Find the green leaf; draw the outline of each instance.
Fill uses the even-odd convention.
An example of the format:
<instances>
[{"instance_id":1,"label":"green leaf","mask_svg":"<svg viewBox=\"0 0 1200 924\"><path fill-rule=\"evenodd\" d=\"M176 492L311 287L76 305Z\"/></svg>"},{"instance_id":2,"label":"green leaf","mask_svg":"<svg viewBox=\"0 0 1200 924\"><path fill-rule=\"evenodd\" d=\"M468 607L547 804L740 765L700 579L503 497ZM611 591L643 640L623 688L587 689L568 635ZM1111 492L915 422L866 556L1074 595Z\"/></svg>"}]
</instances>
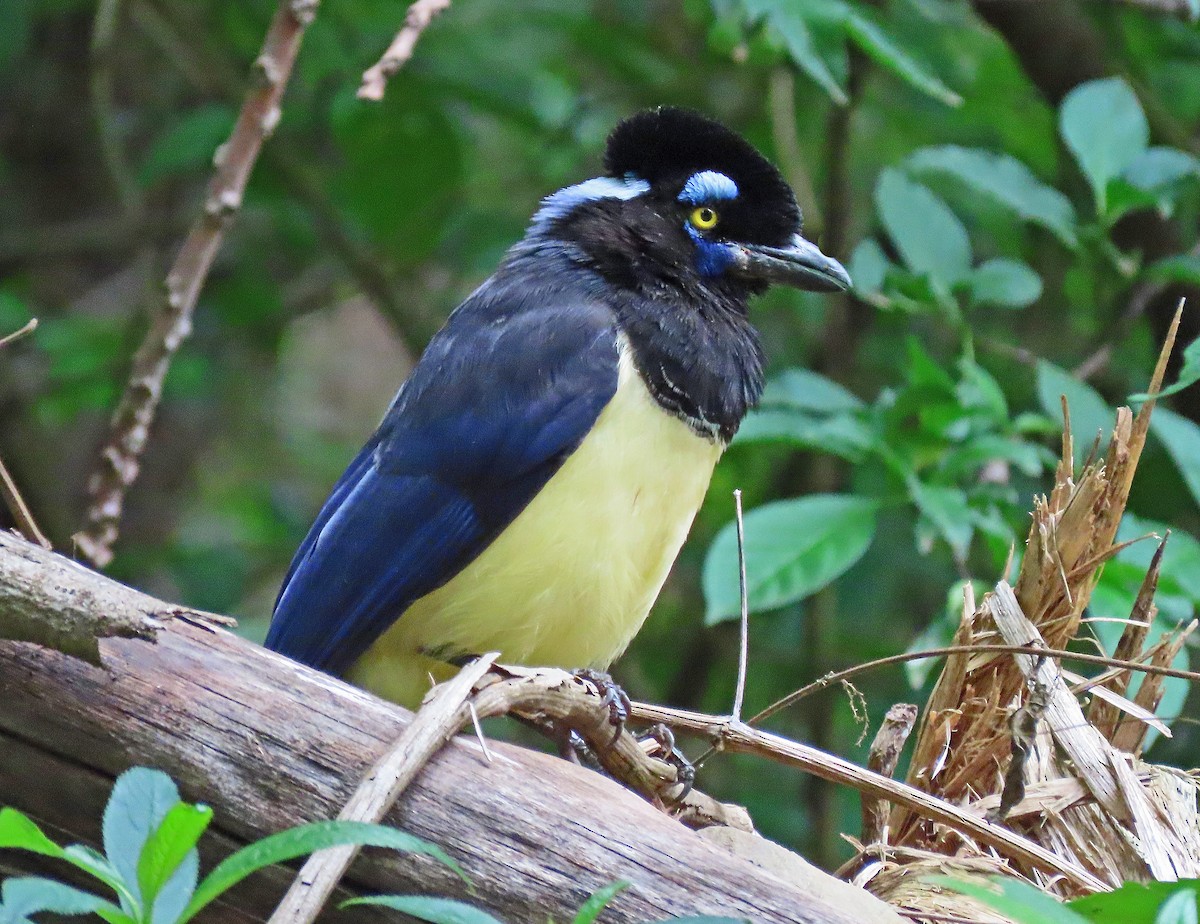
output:
<instances>
[{"instance_id":1,"label":"green leaf","mask_svg":"<svg viewBox=\"0 0 1200 924\"><path fill-rule=\"evenodd\" d=\"M106 899L56 881L39 877L13 877L5 880L0 887L0 921L4 922L28 920L28 915L41 912L49 912L62 915L78 915L102 912L121 914L120 909Z\"/></svg>"},{"instance_id":2,"label":"green leaf","mask_svg":"<svg viewBox=\"0 0 1200 924\"><path fill-rule=\"evenodd\" d=\"M575 915L573 924L592 924L602 911L619 892L629 887L631 883L624 880L618 880L593 893L583 904Z\"/></svg>"},{"instance_id":3,"label":"green leaf","mask_svg":"<svg viewBox=\"0 0 1200 924\"><path fill-rule=\"evenodd\" d=\"M132 884L127 885L113 865L102 854L90 847L80 844L73 844L64 849L62 858L77 868L86 872L105 884L120 896L123 907L133 909L138 905L137 898L132 890Z\"/></svg>"},{"instance_id":4,"label":"green leaf","mask_svg":"<svg viewBox=\"0 0 1200 924\"><path fill-rule=\"evenodd\" d=\"M412 917L435 924L504 924L499 919L476 907L459 901L439 897L422 896L382 895L357 898L342 903L339 907L344 908L361 905L380 906L400 911Z\"/></svg>"},{"instance_id":5,"label":"green leaf","mask_svg":"<svg viewBox=\"0 0 1200 924\"><path fill-rule=\"evenodd\" d=\"M137 171L138 182L144 186L150 186L163 179L185 173L210 170L217 149L229 136L235 120L235 111L223 104L207 104L188 112L155 139L145 160Z\"/></svg>"},{"instance_id":6,"label":"green leaf","mask_svg":"<svg viewBox=\"0 0 1200 924\"><path fill-rule=\"evenodd\" d=\"M1178 393L1193 384L1200 379L1200 337L1186 347L1183 351L1183 364L1176 382L1171 386L1160 391L1157 397L1161 398ZM1142 403L1150 399L1149 393L1137 393L1129 396L1128 400L1132 403Z\"/></svg>"},{"instance_id":7,"label":"green leaf","mask_svg":"<svg viewBox=\"0 0 1200 924\"><path fill-rule=\"evenodd\" d=\"M875 202L889 237L910 269L918 273L924 273L950 287L970 274L971 254L970 241L963 225L946 204L926 187L910 180L897 170L889 168L882 172L875 190Z\"/></svg>"},{"instance_id":8,"label":"green leaf","mask_svg":"<svg viewBox=\"0 0 1200 924\"><path fill-rule=\"evenodd\" d=\"M842 386L827 377L800 367L795 367L786 370L767 383L760 402L764 406L773 406L828 413L859 410L864 407L863 401Z\"/></svg>"},{"instance_id":9,"label":"green leaf","mask_svg":"<svg viewBox=\"0 0 1200 924\"><path fill-rule=\"evenodd\" d=\"M850 260L848 270L853 281L854 291L867 295L877 293L883 288L888 269L892 266L879 244L872 237L861 241L854 250Z\"/></svg>"},{"instance_id":10,"label":"green leaf","mask_svg":"<svg viewBox=\"0 0 1200 924\"><path fill-rule=\"evenodd\" d=\"M1024 308L1036 301L1042 293L1041 278L1025 263L1008 259L991 259L975 269L970 277L969 282L974 299L979 303L1008 308Z\"/></svg>"},{"instance_id":11,"label":"green leaf","mask_svg":"<svg viewBox=\"0 0 1200 924\"><path fill-rule=\"evenodd\" d=\"M1177 149L1165 147L1152 147L1141 153L1122 171L1122 176L1133 186L1144 191L1156 191L1172 185L1186 178L1200 175L1200 161L1192 155Z\"/></svg>"},{"instance_id":12,"label":"green leaf","mask_svg":"<svg viewBox=\"0 0 1200 924\"><path fill-rule=\"evenodd\" d=\"M1191 879L1175 882L1127 883L1112 891L1086 896L1069 902L1067 907L1091 924L1109 924L1114 921L1123 924L1163 924L1157 917L1174 895L1190 893L1194 903L1200 880Z\"/></svg>"},{"instance_id":13,"label":"green leaf","mask_svg":"<svg viewBox=\"0 0 1200 924\"><path fill-rule=\"evenodd\" d=\"M1200 285L1200 256L1189 254L1181 254L1162 259L1152 264L1145 269L1144 274L1145 278L1152 281Z\"/></svg>"},{"instance_id":14,"label":"green leaf","mask_svg":"<svg viewBox=\"0 0 1200 924\"><path fill-rule=\"evenodd\" d=\"M993 876L988 879L1000 890L943 876L930 876L927 880L950 890L976 898L995 910L1025 924L1088 924L1087 919L1075 913L1046 893L1027 884L1007 877Z\"/></svg>"},{"instance_id":15,"label":"green leaf","mask_svg":"<svg viewBox=\"0 0 1200 924\"><path fill-rule=\"evenodd\" d=\"M212 819L212 811L210 807L180 802L172 807L143 847L137 869L137 881L145 907L152 909L154 918L159 918L155 900L170 880L180 872L179 883L172 892L171 902L163 904L177 905L174 916L163 915L173 920L187 903L195 886L195 878L198 867L198 856L195 852L195 846ZM193 858L191 875L187 875L185 863L190 854Z\"/></svg>"},{"instance_id":16,"label":"green leaf","mask_svg":"<svg viewBox=\"0 0 1200 924\"><path fill-rule=\"evenodd\" d=\"M103 816L102 833L105 852L109 861L132 893L139 907L147 907L138 887L138 865L145 844L171 809L180 802L177 786L164 772L144 767L135 767L121 774L115 783Z\"/></svg>"},{"instance_id":17,"label":"green leaf","mask_svg":"<svg viewBox=\"0 0 1200 924\"><path fill-rule=\"evenodd\" d=\"M866 498L848 495L815 495L771 503L750 511L744 518L748 601L753 612L776 608L808 596L834 580L861 558L875 534L876 502ZM740 614L738 558L735 523L729 523L721 530L710 547L704 563L702 581L706 602L706 624L712 624Z\"/></svg>"},{"instance_id":18,"label":"green leaf","mask_svg":"<svg viewBox=\"0 0 1200 924\"><path fill-rule=\"evenodd\" d=\"M1149 138L1148 124L1140 104L1129 85L1120 77L1088 82L1073 89L1064 100L1060 112L1060 130L1065 142L1091 185L1099 214L1107 214L1107 187L1109 182L1120 175L1147 149Z\"/></svg>"},{"instance_id":19,"label":"green leaf","mask_svg":"<svg viewBox=\"0 0 1200 924\"><path fill-rule=\"evenodd\" d=\"M14 808L6 807L0 810L0 848L9 848L20 849L51 857L62 857L63 849L47 837L37 824L24 814Z\"/></svg>"},{"instance_id":20,"label":"green leaf","mask_svg":"<svg viewBox=\"0 0 1200 924\"><path fill-rule=\"evenodd\" d=\"M1200 504L1200 427L1190 420L1165 408L1156 408L1151 420L1151 429L1164 445L1196 501Z\"/></svg>"},{"instance_id":21,"label":"green leaf","mask_svg":"<svg viewBox=\"0 0 1200 924\"><path fill-rule=\"evenodd\" d=\"M1197 892L1193 889L1184 889L1175 893L1163 903L1155 918L1154 924L1198 924Z\"/></svg>"},{"instance_id":22,"label":"green leaf","mask_svg":"<svg viewBox=\"0 0 1200 924\"><path fill-rule=\"evenodd\" d=\"M1039 361L1037 369L1037 387L1039 400L1044 411L1061 425L1063 421L1060 396L1066 395L1071 419L1076 461L1082 460L1090 449L1097 433L1101 433L1101 446L1111 432L1114 415L1105 401L1091 386L1073 377L1066 371L1046 361Z\"/></svg>"},{"instance_id":23,"label":"green leaf","mask_svg":"<svg viewBox=\"0 0 1200 924\"><path fill-rule=\"evenodd\" d=\"M1070 200L1058 190L1039 181L1025 164L1009 155L980 149L947 145L921 149L909 158L908 166L919 174L938 173L953 177L976 193L997 203L1026 221L1040 225L1056 235L1067 247L1077 247L1076 216Z\"/></svg>"},{"instance_id":24,"label":"green leaf","mask_svg":"<svg viewBox=\"0 0 1200 924\"><path fill-rule=\"evenodd\" d=\"M301 825L267 837L243 848L225 859L200 884L178 923L183 924L209 903L248 876L264 868L331 847L346 845L385 847L403 852L423 854L442 862L467 882L462 868L439 847L405 832L382 825L336 820L330 820Z\"/></svg>"},{"instance_id":25,"label":"green leaf","mask_svg":"<svg viewBox=\"0 0 1200 924\"><path fill-rule=\"evenodd\" d=\"M778 34L790 58L796 65L825 90L838 105L846 105L849 100L847 93L829 67L814 41L814 37L801 13L800 9L788 6L780 6L772 11L767 20L770 25Z\"/></svg>"},{"instance_id":26,"label":"green leaf","mask_svg":"<svg viewBox=\"0 0 1200 924\"><path fill-rule=\"evenodd\" d=\"M873 61L893 73L914 88L950 106L958 107L963 99L920 64L903 49L879 26L856 9L850 8L844 26L849 38Z\"/></svg>"},{"instance_id":27,"label":"green leaf","mask_svg":"<svg viewBox=\"0 0 1200 924\"><path fill-rule=\"evenodd\" d=\"M909 484L909 493L919 511L930 521L937 532L949 545L958 559L965 559L974 533L973 514L964 491L956 487L925 484L913 478Z\"/></svg>"}]
</instances>

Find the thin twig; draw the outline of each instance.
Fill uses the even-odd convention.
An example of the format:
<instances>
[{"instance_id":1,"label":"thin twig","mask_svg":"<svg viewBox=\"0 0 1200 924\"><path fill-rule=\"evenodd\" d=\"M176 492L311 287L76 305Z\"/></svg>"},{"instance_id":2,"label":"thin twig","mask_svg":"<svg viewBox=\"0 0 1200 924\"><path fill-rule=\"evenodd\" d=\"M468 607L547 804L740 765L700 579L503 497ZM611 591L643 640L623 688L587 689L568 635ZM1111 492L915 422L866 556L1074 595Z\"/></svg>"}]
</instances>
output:
<instances>
[{"instance_id":1,"label":"thin twig","mask_svg":"<svg viewBox=\"0 0 1200 924\"><path fill-rule=\"evenodd\" d=\"M837 672L831 672L778 700L747 721L749 725L756 725L797 702L844 679L883 667L912 661L957 654L994 653L1045 655L1049 657L1183 679L1193 682L1200 682L1200 672L1181 670L1115 658L1041 647L994 644L949 646L899 654L869 661Z\"/></svg>"},{"instance_id":2,"label":"thin twig","mask_svg":"<svg viewBox=\"0 0 1200 924\"><path fill-rule=\"evenodd\" d=\"M371 242L349 231L328 190L328 184L287 146L273 145L262 150L262 161L283 183L288 193L311 212L315 231L322 241L323 249L339 259L359 288L391 323L396 334L416 356L440 323L409 290L413 281L405 278L389 265ZM160 12L145 2L135 2L130 9L134 22L160 50L163 56L199 89L235 100L241 95L241 84L227 57L216 50L185 35L189 27L180 11L171 6Z\"/></svg>"},{"instance_id":3,"label":"thin twig","mask_svg":"<svg viewBox=\"0 0 1200 924\"><path fill-rule=\"evenodd\" d=\"M397 741L366 773L362 782L339 815L339 820L378 823L428 761L471 718L468 703L474 686L490 669L498 654L493 652L477 659L465 667L451 680L437 687L431 699L422 707ZM328 898L361 848L351 845L320 851L308 859L267 924L305 924L316 919Z\"/></svg>"},{"instance_id":4,"label":"thin twig","mask_svg":"<svg viewBox=\"0 0 1200 924\"><path fill-rule=\"evenodd\" d=\"M0 347L4 347L34 332L37 328L39 323L37 318L31 318L23 327L12 333L0 338Z\"/></svg>"},{"instance_id":5,"label":"thin twig","mask_svg":"<svg viewBox=\"0 0 1200 924\"><path fill-rule=\"evenodd\" d=\"M48 550L52 550L52 544L39 528L17 487L15 482L1 459L0 461L0 493L14 518L19 531L24 537Z\"/></svg>"},{"instance_id":6,"label":"thin twig","mask_svg":"<svg viewBox=\"0 0 1200 924\"><path fill-rule=\"evenodd\" d=\"M100 568L111 560L123 510L125 494L138 476L140 459L161 397L163 382L176 352L191 331L191 320L198 296L230 222L241 206L245 188L263 143L279 122L281 100L305 31L315 15L319 0L282 0L268 29L261 52L255 62L257 80L247 94L230 138L218 151L216 171L207 190L203 212L195 222L167 276L165 298L133 360L133 368L118 407L110 423L109 435L88 480L89 506L84 529L74 537L80 552Z\"/></svg>"},{"instance_id":7,"label":"thin twig","mask_svg":"<svg viewBox=\"0 0 1200 924\"><path fill-rule=\"evenodd\" d=\"M758 755L789 765L833 783L849 786L863 793L908 807L921 815L971 836L980 843L994 848L1001 854L1047 872L1064 876L1077 886L1090 892L1104 891L1107 887L1086 870L1015 833L985 821L969 811L909 785L869 771L835 755L726 718L634 702L632 713L640 719L659 722L720 741L725 750Z\"/></svg>"},{"instance_id":8,"label":"thin twig","mask_svg":"<svg viewBox=\"0 0 1200 924\"><path fill-rule=\"evenodd\" d=\"M382 100L388 80L403 67L412 55L417 41L435 17L449 7L451 0L415 0L408 9L403 25L379 61L365 72L357 94L358 98L376 101Z\"/></svg>"},{"instance_id":9,"label":"thin twig","mask_svg":"<svg viewBox=\"0 0 1200 924\"><path fill-rule=\"evenodd\" d=\"M732 712L733 721L740 721L742 712L748 665L748 630L749 620L745 544L742 499L742 491L736 488L733 492L735 507L735 515L739 570L740 616L740 639L737 680Z\"/></svg>"}]
</instances>

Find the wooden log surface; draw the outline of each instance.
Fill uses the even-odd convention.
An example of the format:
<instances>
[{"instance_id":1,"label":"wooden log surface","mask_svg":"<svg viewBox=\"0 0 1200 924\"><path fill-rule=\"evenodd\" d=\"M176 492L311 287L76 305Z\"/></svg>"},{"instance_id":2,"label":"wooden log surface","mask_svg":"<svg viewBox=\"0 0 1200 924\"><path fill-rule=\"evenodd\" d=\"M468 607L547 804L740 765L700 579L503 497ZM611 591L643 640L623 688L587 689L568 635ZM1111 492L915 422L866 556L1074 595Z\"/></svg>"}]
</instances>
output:
<instances>
[{"instance_id":1,"label":"wooden log surface","mask_svg":"<svg viewBox=\"0 0 1200 924\"><path fill-rule=\"evenodd\" d=\"M158 766L177 780L184 798L213 805L216 818L203 868L237 845L295 824L336 815L363 773L412 718L409 712L253 645L224 630L175 619L151 642L133 639L101 640L102 667L26 642L0 642L0 802L28 811L67 840L97 841L101 805L115 776L132 765ZM714 845L600 774L514 745L494 743L489 765L475 739L459 736L435 757L388 815L388 822L442 846L461 863L476 886L472 897L454 875L430 860L368 850L353 866L344 885L356 891L435 894L473 900L508 921L568 920L590 892L619 878L631 882L605 913L605 922L646 922L684 914L717 914L799 924L869 924L897 920L887 908L862 893L863 904L819 898L801 883L785 881ZM210 919L262 919L270 912L290 877L277 870L233 894L236 904L217 911ZM9 851L0 856L0 868L23 868L23 855ZM50 585L70 587L70 573L55 571ZM0 586L5 582L7 556L0 549Z\"/></svg>"}]
</instances>

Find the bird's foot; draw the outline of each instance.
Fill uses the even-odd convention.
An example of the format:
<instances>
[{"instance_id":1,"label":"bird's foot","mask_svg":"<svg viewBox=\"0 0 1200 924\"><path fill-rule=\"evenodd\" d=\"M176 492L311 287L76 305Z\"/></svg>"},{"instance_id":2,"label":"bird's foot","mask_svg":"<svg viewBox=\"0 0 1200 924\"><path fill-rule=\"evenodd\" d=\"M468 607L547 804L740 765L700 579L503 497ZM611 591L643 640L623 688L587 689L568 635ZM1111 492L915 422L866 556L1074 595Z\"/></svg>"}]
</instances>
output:
<instances>
[{"instance_id":1,"label":"bird's foot","mask_svg":"<svg viewBox=\"0 0 1200 924\"><path fill-rule=\"evenodd\" d=\"M676 746L675 738L670 728L661 723L656 723L648 728L638 742L644 747L651 744L657 745L657 753L647 749L648 755L656 757L676 769L676 784L682 787L678 793L672 796L671 801L675 803L682 802L692 790L695 781L696 771L694 766Z\"/></svg>"},{"instance_id":2,"label":"bird's foot","mask_svg":"<svg viewBox=\"0 0 1200 924\"><path fill-rule=\"evenodd\" d=\"M607 747L611 748L619 737L632 711L631 699L607 672L586 668L572 672L575 677L592 685L602 697L602 704L609 708L609 722L614 728L614 734Z\"/></svg>"}]
</instances>

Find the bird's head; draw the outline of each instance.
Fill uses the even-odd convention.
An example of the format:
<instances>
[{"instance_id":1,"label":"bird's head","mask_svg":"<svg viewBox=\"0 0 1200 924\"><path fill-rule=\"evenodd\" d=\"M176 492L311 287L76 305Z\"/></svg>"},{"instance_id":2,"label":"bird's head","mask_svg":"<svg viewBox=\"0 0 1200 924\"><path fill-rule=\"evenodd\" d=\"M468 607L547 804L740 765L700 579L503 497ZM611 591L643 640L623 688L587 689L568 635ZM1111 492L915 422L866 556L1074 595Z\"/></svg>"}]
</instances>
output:
<instances>
[{"instance_id":1,"label":"bird's head","mask_svg":"<svg viewBox=\"0 0 1200 924\"><path fill-rule=\"evenodd\" d=\"M776 167L738 134L695 112L665 107L639 113L621 122L609 136L605 158L606 175L561 190L547 198L534 219L533 232L576 244L602 273L614 281L640 287L675 284L690 288L695 285L752 293L777 283L814 291L838 291L852 284L844 267L801 236L802 215L792 191Z\"/></svg>"}]
</instances>

